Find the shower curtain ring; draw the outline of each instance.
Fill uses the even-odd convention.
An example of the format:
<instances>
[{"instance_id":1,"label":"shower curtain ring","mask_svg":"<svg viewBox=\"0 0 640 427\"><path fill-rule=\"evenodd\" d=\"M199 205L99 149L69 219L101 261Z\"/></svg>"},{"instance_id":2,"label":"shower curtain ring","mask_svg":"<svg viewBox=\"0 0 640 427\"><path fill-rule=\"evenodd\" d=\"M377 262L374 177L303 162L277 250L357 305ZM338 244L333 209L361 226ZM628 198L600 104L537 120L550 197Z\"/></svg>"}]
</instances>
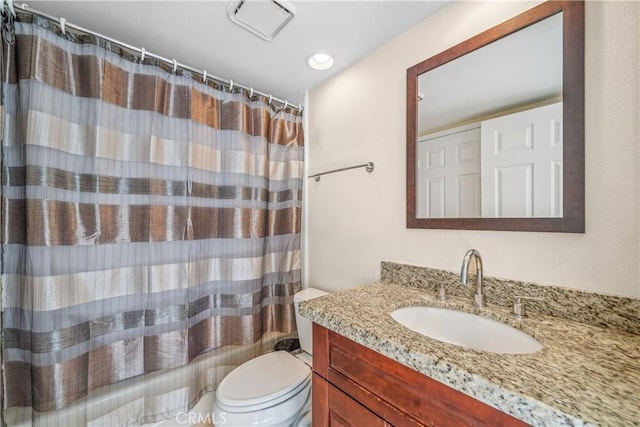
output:
<instances>
[{"instance_id":1,"label":"shower curtain ring","mask_svg":"<svg viewBox=\"0 0 640 427\"><path fill-rule=\"evenodd\" d=\"M272 102L272 94L269 94L269 96L268 105L271 106Z\"/></svg>"},{"instance_id":2,"label":"shower curtain ring","mask_svg":"<svg viewBox=\"0 0 640 427\"><path fill-rule=\"evenodd\" d=\"M250 89L250 93L249 98L252 99L253 99L254 89L252 86Z\"/></svg>"},{"instance_id":3,"label":"shower curtain ring","mask_svg":"<svg viewBox=\"0 0 640 427\"><path fill-rule=\"evenodd\" d=\"M283 110L286 110L288 106L288 102L286 99L285 102Z\"/></svg>"},{"instance_id":4,"label":"shower curtain ring","mask_svg":"<svg viewBox=\"0 0 640 427\"><path fill-rule=\"evenodd\" d=\"M229 92L233 92L234 84L233 80L230 79L229 82L230 82L229 85Z\"/></svg>"},{"instance_id":5,"label":"shower curtain ring","mask_svg":"<svg viewBox=\"0 0 640 427\"><path fill-rule=\"evenodd\" d=\"M206 83L207 77L207 71L203 69L203 83L207 84Z\"/></svg>"},{"instance_id":6,"label":"shower curtain ring","mask_svg":"<svg viewBox=\"0 0 640 427\"><path fill-rule=\"evenodd\" d=\"M173 60L173 66L172 73L175 74L177 70L177 61L174 57Z\"/></svg>"},{"instance_id":7,"label":"shower curtain ring","mask_svg":"<svg viewBox=\"0 0 640 427\"><path fill-rule=\"evenodd\" d=\"M59 21L59 23L60 29L64 36L65 34L66 36L66 22L67 20L65 18L61 17Z\"/></svg>"},{"instance_id":8,"label":"shower curtain ring","mask_svg":"<svg viewBox=\"0 0 640 427\"><path fill-rule=\"evenodd\" d=\"M144 47L141 47L140 50L141 51L140 60L141 64L144 60L146 55L146 51Z\"/></svg>"},{"instance_id":9,"label":"shower curtain ring","mask_svg":"<svg viewBox=\"0 0 640 427\"><path fill-rule=\"evenodd\" d=\"M302 112L302 105L300 104L298 104L298 113L301 114Z\"/></svg>"}]
</instances>

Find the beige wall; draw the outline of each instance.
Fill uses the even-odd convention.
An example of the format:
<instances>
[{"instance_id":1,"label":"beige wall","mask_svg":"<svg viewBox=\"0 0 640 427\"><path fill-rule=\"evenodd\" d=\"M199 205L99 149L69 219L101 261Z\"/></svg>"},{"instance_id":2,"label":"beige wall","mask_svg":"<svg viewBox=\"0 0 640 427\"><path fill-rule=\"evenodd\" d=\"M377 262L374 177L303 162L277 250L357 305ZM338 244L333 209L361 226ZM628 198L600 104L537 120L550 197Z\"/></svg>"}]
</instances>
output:
<instances>
[{"instance_id":1,"label":"beige wall","mask_svg":"<svg viewBox=\"0 0 640 427\"><path fill-rule=\"evenodd\" d=\"M571 234L405 229L405 72L408 67L527 9L533 3L513 2L460 2L454 3L379 49L308 94L308 139L307 168L311 173L372 160L377 168L371 175L360 169L326 176L319 182L307 179L305 229L305 278L307 284L329 290L340 290L378 280L381 260L387 260L458 271L465 251L473 247L482 252L486 275L583 289L624 296L640 296L640 160L639 151L640 117L639 2L586 2L586 234Z\"/></svg>"}]
</instances>

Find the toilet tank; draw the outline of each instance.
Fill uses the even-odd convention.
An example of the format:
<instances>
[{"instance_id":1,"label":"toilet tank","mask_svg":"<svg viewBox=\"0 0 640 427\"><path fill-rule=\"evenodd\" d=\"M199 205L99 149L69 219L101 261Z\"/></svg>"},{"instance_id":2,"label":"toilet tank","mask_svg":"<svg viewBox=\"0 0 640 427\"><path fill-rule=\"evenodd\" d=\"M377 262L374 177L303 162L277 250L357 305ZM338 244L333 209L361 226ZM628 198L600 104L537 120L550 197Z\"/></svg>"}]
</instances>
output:
<instances>
[{"instance_id":1,"label":"toilet tank","mask_svg":"<svg viewBox=\"0 0 640 427\"><path fill-rule=\"evenodd\" d=\"M328 294L327 292L313 288L306 288L294 295L294 300L295 314L300 344L302 351L312 355L312 322L309 320L299 315L299 302L308 300Z\"/></svg>"}]
</instances>

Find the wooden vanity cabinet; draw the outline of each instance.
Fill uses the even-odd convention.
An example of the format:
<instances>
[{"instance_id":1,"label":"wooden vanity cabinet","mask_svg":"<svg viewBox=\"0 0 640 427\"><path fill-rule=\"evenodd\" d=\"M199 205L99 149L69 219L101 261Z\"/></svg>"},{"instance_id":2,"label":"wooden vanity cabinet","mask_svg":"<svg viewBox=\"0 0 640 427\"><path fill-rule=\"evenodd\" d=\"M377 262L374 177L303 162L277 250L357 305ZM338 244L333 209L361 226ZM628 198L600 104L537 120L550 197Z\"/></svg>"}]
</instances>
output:
<instances>
[{"instance_id":1,"label":"wooden vanity cabinet","mask_svg":"<svg viewBox=\"0 0 640 427\"><path fill-rule=\"evenodd\" d=\"M526 426L527 424L513 417L413 370L397 362L314 323L313 328L313 427L338 426L362 427L367 426L492 426Z\"/></svg>"}]
</instances>

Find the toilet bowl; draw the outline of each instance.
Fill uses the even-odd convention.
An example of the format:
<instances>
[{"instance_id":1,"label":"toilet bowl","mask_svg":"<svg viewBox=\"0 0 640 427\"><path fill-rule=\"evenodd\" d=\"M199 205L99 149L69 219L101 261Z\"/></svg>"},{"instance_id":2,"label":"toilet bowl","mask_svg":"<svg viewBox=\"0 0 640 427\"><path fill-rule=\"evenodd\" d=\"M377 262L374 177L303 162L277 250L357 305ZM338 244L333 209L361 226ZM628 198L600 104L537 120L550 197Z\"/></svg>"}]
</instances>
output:
<instances>
[{"instance_id":1,"label":"toilet bowl","mask_svg":"<svg viewBox=\"0 0 640 427\"><path fill-rule=\"evenodd\" d=\"M214 406L214 418L220 425L250 427L248 426L311 427L311 380L312 368L311 347L312 341L310 321L299 316L298 311L298 302L325 295L326 292L311 288L307 288L294 295L295 314L302 352L294 356L284 350L268 353L248 361L236 368L223 379L216 390L216 402Z\"/></svg>"}]
</instances>

